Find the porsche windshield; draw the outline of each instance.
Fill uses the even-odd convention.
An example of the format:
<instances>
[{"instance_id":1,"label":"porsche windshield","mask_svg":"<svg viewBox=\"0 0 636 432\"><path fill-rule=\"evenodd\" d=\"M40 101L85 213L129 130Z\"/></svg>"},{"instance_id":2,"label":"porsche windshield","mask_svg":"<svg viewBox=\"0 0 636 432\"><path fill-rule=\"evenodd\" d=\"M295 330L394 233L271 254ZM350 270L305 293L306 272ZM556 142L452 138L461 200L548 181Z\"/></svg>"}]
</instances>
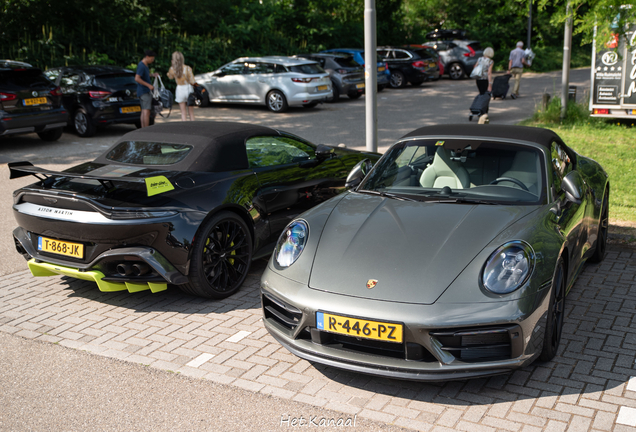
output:
<instances>
[{"instance_id":1,"label":"porsche windshield","mask_svg":"<svg viewBox=\"0 0 636 432\"><path fill-rule=\"evenodd\" d=\"M527 146L480 141L476 140L415 140L399 144L390 149L374 168L358 191L378 194L390 197L400 197L425 201L498 203L538 203L543 200L545 188L541 152L536 148Z\"/></svg>"}]
</instances>

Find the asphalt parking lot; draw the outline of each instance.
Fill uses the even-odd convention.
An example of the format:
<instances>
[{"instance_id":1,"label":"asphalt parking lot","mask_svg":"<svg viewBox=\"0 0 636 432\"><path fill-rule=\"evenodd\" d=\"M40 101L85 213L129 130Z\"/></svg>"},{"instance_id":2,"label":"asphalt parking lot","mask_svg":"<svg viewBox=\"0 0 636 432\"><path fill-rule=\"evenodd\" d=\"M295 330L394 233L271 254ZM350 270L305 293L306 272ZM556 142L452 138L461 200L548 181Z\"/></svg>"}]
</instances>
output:
<instances>
[{"instance_id":1,"label":"asphalt parking lot","mask_svg":"<svg viewBox=\"0 0 636 432\"><path fill-rule=\"evenodd\" d=\"M515 373L484 379L428 384L368 377L310 363L293 356L270 337L262 326L258 285L265 261L255 262L242 291L226 300L214 301L187 296L173 288L161 293L100 293L94 284L64 277L33 278L25 268L24 260L14 251L10 234L14 223L10 208L10 193L23 180L7 182L6 161L26 158L42 165L64 167L93 157L131 127L117 126L86 142L66 133L60 145L46 148L28 136L12 138L0 151L1 216L0 317L0 381L6 391L0 393L0 430L218 430L217 424L233 430L273 430L294 427L293 419L323 418L354 422L362 430L389 430L401 428L429 431L458 430L483 431L619 431L636 429L636 250L610 244L607 258L601 265L587 265L567 299L564 335L559 355L549 363L536 363ZM289 130L318 143L347 143L348 147L364 148L364 100L345 101L316 109L310 122L305 110L292 110L289 115L275 115L257 107L234 108L226 105L197 111L201 118L254 122ZM379 98L389 114L379 121L379 141L381 150L406 132L424 124L467 121L466 95L475 85L469 80L456 83L444 81L420 88L380 93ZM109 386L127 388L130 381L153 388L146 397L167 405L172 401L180 407L158 412L131 395L106 394L103 401L93 388L74 380L92 375L89 370L55 369L61 364L95 367L95 375L112 368ZM490 106L492 122L513 123L527 116L543 91L556 79L556 73L530 79L534 93L516 101L500 101ZM112 424L88 407L83 415L70 412L68 423L61 419L69 399L81 407L102 406L111 411ZM180 391L193 393L194 403L225 399L222 416L207 404L191 412L181 408L192 401L182 400ZM181 378L183 390L172 390L175 377ZM580 72L574 77L583 83L590 70ZM66 385L75 398L63 397ZM215 399L198 393L213 390ZM31 373L28 377L18 375L22 369ZM35 385L29 380L36 376L42 379ZM169 120L179 119L177 109ZM130 411L141 411L133 420ZM149 372L154 380L145 381Z\"/></svg>"}]
</instances>

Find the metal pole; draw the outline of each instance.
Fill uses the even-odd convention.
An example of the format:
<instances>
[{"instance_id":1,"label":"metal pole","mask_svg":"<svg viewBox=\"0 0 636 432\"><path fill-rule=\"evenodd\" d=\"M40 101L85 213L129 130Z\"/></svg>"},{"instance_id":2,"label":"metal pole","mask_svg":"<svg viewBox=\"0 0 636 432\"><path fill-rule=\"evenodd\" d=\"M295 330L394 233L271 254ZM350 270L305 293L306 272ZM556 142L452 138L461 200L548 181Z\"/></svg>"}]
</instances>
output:
<instances>
[{"instance_id":1,"label":"metal pole","mask_svg":"<svg viewBox=\"0 0 636 432\"><path fill-rule=\"evenodd\" d=\"M366 130L366 151L377 152L377 53L376 30L376 15L375 0L365 0L364 24L365 54L365 96Z\"/></svg>"},{"instance_id":2,"label":"metal pole","mask_svg":"<svg viewBox=\"0 0 636 432\"><path fill-rule=\"evenodd\" d=\"M561 102L562 104L560 118L562 119L566 118L569 90L569 81L570 67L571 53L572 31L573 20L571 3L568 0L566 12L567 16L566 17L564 38L562 79L562 89Z\"/></svg>"},{"instance_id":3,"label":"metal pole","mask_svg":"<svg viewBox=\"0 0 636 432\"><path fill-rule=\"evenodd\" d=\"M528 20L527 37L527 41L526 48L531 48L531 38L532 18L532 0L528 0Z\"/></svg>"}]
</instances>

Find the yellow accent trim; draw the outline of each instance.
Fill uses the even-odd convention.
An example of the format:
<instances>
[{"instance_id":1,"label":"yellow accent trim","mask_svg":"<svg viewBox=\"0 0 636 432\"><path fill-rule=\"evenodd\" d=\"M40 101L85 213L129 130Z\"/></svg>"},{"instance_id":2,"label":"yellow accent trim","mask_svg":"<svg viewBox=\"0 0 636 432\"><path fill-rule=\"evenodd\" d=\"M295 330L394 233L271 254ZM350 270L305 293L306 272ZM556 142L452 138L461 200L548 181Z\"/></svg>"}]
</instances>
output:
<instances>
[{"instance_id":1,"label":"yellow accent trim","mask_svg":"<svg viewBox=\"0 0 636 432\"><path fill-rule=\"evenodd\" d=\"M151 196L162 193L174 190L174 187L168 179L164 176L155 176L151 177L145 178L145 181L147 189L147 196Z\"/></svg>"},{"instance_id":2,"label":"yellow accent trim","mask_svg":"<svg viewBox=\"0 0 636 432\"><path fill-rule=\"evenodd\" d=\"M96 283L100 291L105 292L115 292L128 290L131 293L137 292L150 289L154 293L167 290L167 283L163 283L145 282L141 283L127 282L123 283L107 281L103 280L104 274L96 270L80 271L78 269L41 262L37 262L33 259L28 261L28 267L34 277L41 277L63 275L83 280L92 281Z\"/></svg>"}]
</instances>

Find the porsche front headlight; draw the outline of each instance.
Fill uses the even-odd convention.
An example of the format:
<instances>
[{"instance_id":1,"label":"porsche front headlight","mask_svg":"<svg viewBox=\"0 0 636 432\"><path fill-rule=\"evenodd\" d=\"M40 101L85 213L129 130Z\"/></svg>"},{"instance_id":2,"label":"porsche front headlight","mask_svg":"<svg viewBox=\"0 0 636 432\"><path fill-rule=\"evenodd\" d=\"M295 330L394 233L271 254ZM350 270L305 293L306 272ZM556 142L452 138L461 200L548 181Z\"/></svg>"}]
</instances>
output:
<instances>
[{"instance_id":1,"label":"porsche front headlight","mask_svg":"<svg viewBox=\"0 0 636 432\"><path fill-rule=\"evenodd\" d=\"M485 265L482 274L482 281L485 288L494 293L499 294L506 294L514 291L523 285L532 273L535 259L534 252L529 244L521 241L513 241L505 244L500 247L490 256Z\"/></svg>"},{"instance_id":2,"label":"porsche front headlight","mask_svg":"<svg viewBox=\"0 0 636 432\"><path fill-rule=\"evenodd\" d=\"M306 244L308 238L309 230L307 223L301 220L297 220L292 222L285 228L278 241L275 252L275 261L282 267L289 267L296 261L302 252Z\"/></svg>"}]
</instances>

